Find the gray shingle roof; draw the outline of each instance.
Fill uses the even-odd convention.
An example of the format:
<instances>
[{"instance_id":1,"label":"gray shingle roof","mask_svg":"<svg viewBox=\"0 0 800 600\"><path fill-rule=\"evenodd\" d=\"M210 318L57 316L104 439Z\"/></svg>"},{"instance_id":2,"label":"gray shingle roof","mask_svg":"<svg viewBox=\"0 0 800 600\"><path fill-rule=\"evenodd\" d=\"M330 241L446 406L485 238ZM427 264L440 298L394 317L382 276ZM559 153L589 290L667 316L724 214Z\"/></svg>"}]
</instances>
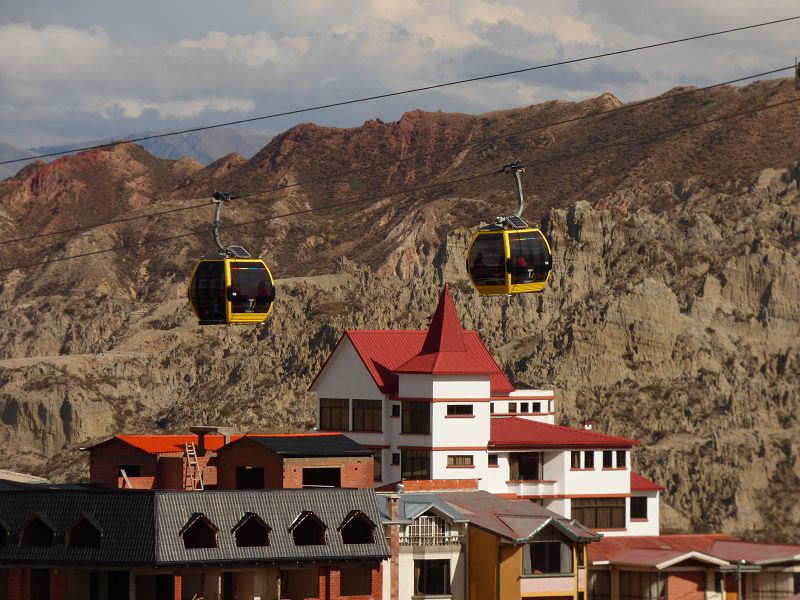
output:
<instances>
[{"instance_id":1,"label":"gray shingle roof","mask_svg":"<svg viewBox=\"0 0 800 600\"><path fill-rule=\"evenodd\" d=\"M388 557L389 551L380 526L376 527L373 544L343 544L338 527L353 510L359 510L374 523L380 523L374 491L370 489L346 489L173 492L169 491L76 490L52 489L0 491L0 522L10 530L5 544L0 544L0 563L93 564L168 565L330 560L378 560ZM289 531L290 526L303 511L311 511L327 526L326 545L296 546ZM180 532L195 513L200 513L217 527L217 548L185 549ZM246 513L254 513L271 528L268 547L236 547L232 531ZM84 514L102 530L102 539L98 548L66 548L66 530ZM18 531L36 513L55 529L53 544L48 547L18 547Z\"/></svg>"},{"instance_id":2,"label":"gray shingle roof","mask_svg":"<svg viewBox=\"0 0 800 600\"><path fill-rule=\"evenodd\" d=\"M156 497L158 522L157 561L161 564L182 564L202 562L258 562L313 560L351 560L382 559L389 556L389 551L380 526L375 529L375 542L371 544L344 544L337 529L353 509L360 510L374 523L380 523L374 493L371 489L301 489L296 490L177 492L159 492ZM201 513L218 528L217 548L186 549L178 533L195 513ZM231 532L246 512L256 513L271 529L268 547L237 547ZM290 526L303 511L312 511L326 527L326 545L296 546L289 530Z\"/></svg>"},{"instance_id":3,"label":"gray shingle roof","mask_svg":"<svg viewBox=\"0 0 800 600\"><path fill-rule=\"evenodd\" d=\"M340 434L317 434L313 435L291 436L248 435L227 444L223 449L247 441L254 442L266 448L279 455L287 457L326 456L372 456L372 451L359 444L347 436Z\"/></svg>"},{"instance_id":4,"label":"gray shingle roof","mask_svg":"<svg viewBox=\"0 0 800 600\"><path fill-rule=\"evenodd\" d=\"M154 560L154 530L146 524L154 522L152 493L129 491L123 492L90 490L52 489L0 492L0 518L10 530L5 544L0 545L0 562L97 563L152 564ZM98 548L69 548L65 546L66 531L83 514L89 515L102 529L102 538ZM19 530L31 517L34 513L55 530L53 544L48 547L18 547Z\"/></svg>"}]
</instances>

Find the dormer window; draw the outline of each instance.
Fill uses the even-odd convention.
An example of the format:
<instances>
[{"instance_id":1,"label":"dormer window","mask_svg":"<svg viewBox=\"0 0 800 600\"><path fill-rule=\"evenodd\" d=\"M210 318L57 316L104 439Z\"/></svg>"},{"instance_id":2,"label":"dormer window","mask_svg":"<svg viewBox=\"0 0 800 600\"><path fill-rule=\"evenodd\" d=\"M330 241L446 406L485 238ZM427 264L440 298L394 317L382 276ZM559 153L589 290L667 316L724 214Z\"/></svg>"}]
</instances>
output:
<instances>
[{"instance_id":1,"label":"dormer window","mask_svg":"<svg viewBox=\"0 0 800 600\"><path fill-rule=\"evenodd\" d=\"M217 527L201 513L195 513L180 532L186 549L217 548Z\"/></svg>"},{"instance_id":2,"label":"dormer window","mask_svg":"<svg viewBox=\"0 0 800 600\"><path fill-rule=\"evenodd\" d=\"M232 531L235 541L236 547L264 547L269 546L269 538L270 528L259 516L254 513L248 512L242 518Z\"/></svg>"},{"instance_id":3,"label":"dormer window","mask_svg":"<svg viewBox=\"0 0 800 600\"><path fill-rule=\"evenodd\" d=\"M355 510L350 512L339 528L341 535L344 544L369 544L374 543L374 525L370 519L360 511Z\"/></svg>"},{"instance_id":4,"label":"dormer window","mask_svg":"<svg viewBox=\"0 0 800 600\"><path fill-rule=\"evenodd\" d=\"M290 527L290 531L294 542L296 546L317 545L325 545L326 541L326 531L327 527L322 522L313 512L305 511L298 516Z\"/></svg>"},{"instance_id":5,"label":"dormer window","mask_svg":"<svg viewBox=\"0 0 800 600\"><path fill-rule=\"evenodd\" d=\"M34 513L20 529L19 538L19 547L48 547L52 545L55 532L53 527L40 515Z\"/></svg>"},{"instance_id":6,"label":"dormer window","mask_svg":"<svg viewBox=\"0 0 800 600\"><path fill-rule=\"evenodd\" d=\"M99 548L102 537L102 532L100 526L89 516L84 514L79 517L68 529L66 533L66 546L72 548Z\"/></svg>"}]
</instances>

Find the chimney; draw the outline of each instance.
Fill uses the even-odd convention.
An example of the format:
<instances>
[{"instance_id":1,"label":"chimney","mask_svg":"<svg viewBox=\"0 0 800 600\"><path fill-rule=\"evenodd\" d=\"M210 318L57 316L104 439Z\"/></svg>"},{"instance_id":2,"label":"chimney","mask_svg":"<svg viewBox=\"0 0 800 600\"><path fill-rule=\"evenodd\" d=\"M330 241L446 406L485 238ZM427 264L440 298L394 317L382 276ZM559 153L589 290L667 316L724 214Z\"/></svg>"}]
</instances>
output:
<instances>
[{"instance_id":1,"label":"chimney","mask_svg":"<svg viewBox=\"0 0 800 600\"><path fill-rule=\"evenodd\" d=\"M388 509L389 517L391 522L390 527L390 600L399 600L399 566L400 544L400 530L398 522L399 518L399 494L402 493L402 484L398 484L397 494L391 494L387 496Z\"/></svg>"},{"instance_id":2,"label":"chimney","mask_svg":"<svg viewBox=\"0 0 800 600\"><path fill-rule=\"evenodd\" d=\"M583 421L582 420L581 424L584 430L592 430L593 421L591 419L587 419Z\"/></svg>"}]
</instances>

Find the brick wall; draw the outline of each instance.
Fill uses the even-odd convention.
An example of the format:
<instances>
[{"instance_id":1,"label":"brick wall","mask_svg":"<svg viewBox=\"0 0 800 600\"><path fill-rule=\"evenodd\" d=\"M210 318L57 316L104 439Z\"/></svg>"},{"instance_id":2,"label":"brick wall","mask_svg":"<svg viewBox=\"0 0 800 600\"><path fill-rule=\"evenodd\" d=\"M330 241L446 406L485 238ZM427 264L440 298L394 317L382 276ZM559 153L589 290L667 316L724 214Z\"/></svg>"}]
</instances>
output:
<instances>
[{"instance_id":1,"label":"brick wall","mask_svg":"<svg viewBox=\"0 0 800 600\"><path fill-rule=\"evenodd\" d=\"M373 484L374 462L371 457L316 457L312 458L285 458L283 466L283 488L302 488L302 469L313 467L339 467L341 471L341 488L372 488Z\"/></svg>"},{"instance_id":2,"label":"brick wall","mask_svg":"<svg viewBox=\"0 0 800 600\"><path fill-rule=\"evenodd\" d=\"M328 586L328 600L382 600L383 585L382 576L382 567L380 563L371 568L371 590L369 594L363 595L354 595L342 596L340 592L341 588L341 570L337 567L332 567L329 569Z\"/></svg>"},{"instance_id":3,"label":"brick wall","mask_svg":"<svg viewBox=\"0 0 800 600\"><path fill-rule=\"evenodd\" d=\"M90 450L90 482L114 489L118 486L118 469L120 465L136 465L140 467L140 477L153 477L157 476L156 467L156 456L147 453L119 440L112 440L100 446Z\"/></svg>"},{"instance_id":4,"label":"brick wall","mask_svg":"<svg viewBox=\"0 0 800 600\"><path fill-rule=\"evenodd\" d=\"M264 481L265 489L282 489L282 462L279 456L257 443L246 439L242 439L234 444L220 448L216 459L217 473L217 483L218 489L236 489L236 468L242 466L260 467L264 469Z\"/></svg>"},{"instance_id":5,"label":"brick wall","mask_svg":"<svg viewBox=\"0 0 800 600\"><path fill-rule=\"evenodd\" d=\"M22 600L30 596L30 588L29 571L26 569L12 569L8 575L8 600ZM27 590L26 587L26 574L27 576Z\"/></svg>"},{"instance_id":6,"label":"brick wall","mask_svg":"<svg viewBox=\"0 0 800 600\"><path fill-rule=\"evenodd\" d=\"M182 600L182 575L174 575L173 578L174 583L173 586L173 600Z\"/></svg>"},{"instance_id":7,"label":"brick wall","mask_svg":"<svg viewBox=\"0 0 800 600\"><path fill-rule=\"evenodd\" d=\"M50 573L50 600L67 600L67 591L68 587L67 576L62 572L53 569Z\"/></svg>"},{"instance_id":8,"label":"brick wall","mask_svg":"<svg viewBox=\"0 0 800 600\"><path fill-rule=\"evenodd\" d=\"M667 597L676 600L704 600L705 592L704 593L706 575L705 571L696 571L691 572L669 573L667 581Z\"/></svg>"}]
</instances>

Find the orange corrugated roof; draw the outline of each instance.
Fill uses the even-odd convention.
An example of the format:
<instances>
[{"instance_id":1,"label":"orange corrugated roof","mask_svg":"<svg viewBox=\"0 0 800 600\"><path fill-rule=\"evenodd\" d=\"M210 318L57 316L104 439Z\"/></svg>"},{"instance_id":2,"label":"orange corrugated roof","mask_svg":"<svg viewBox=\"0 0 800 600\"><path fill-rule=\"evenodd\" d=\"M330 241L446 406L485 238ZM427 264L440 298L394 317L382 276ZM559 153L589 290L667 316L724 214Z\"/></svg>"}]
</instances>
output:
<instances>
[{"instance_id":1,"label":"orange corrugated roof","mask_svg":"<svg viewBox=\"0 0 800 600\"><path fill-rule=\"evenodd\" d=\"M111 439L117 439L146 452L152 454L183 453L186 443L198 444L198 436L194 434L181 434L179 435L118 435ZM244 437L266 437L273 438L341 435L335 432L317 433L269 434L240 434L229 436L228 442L232 442ZM216 434L204 435L205 448L210 451L218 451L225 443L225 436Z\"/></svg>"},{"instance_id":2,"label":"orange corrugated roof","mask_svg":"<svg viewBox=\"0 0 800 600\"><path fill-rule=\"evenodd\" d=\"M623 536L605 537L601 540L590 545L590 559L594 562L613 560L615 556L622 552L633 550L675 550L683 552L697 551L707 554L712 554L711 549L716 542L722 540L736 540L732 537L724 534L691 534L689 535L633 536Z\"/></svg>"},{"instance_id":3,"label":"orange corrugated roof","mask_svg":"<svg viewBox=\"0 0 800 600\"><path fill-rule=\"evenodd\" d=\"M604 434L591 430L579 429L549 424L518 417L492 417L491 424L490 447L520 447L527 448L550 447L596 447L619 448L630 447L639 443L635 440Z\"/></svg>"}]
</instances>

